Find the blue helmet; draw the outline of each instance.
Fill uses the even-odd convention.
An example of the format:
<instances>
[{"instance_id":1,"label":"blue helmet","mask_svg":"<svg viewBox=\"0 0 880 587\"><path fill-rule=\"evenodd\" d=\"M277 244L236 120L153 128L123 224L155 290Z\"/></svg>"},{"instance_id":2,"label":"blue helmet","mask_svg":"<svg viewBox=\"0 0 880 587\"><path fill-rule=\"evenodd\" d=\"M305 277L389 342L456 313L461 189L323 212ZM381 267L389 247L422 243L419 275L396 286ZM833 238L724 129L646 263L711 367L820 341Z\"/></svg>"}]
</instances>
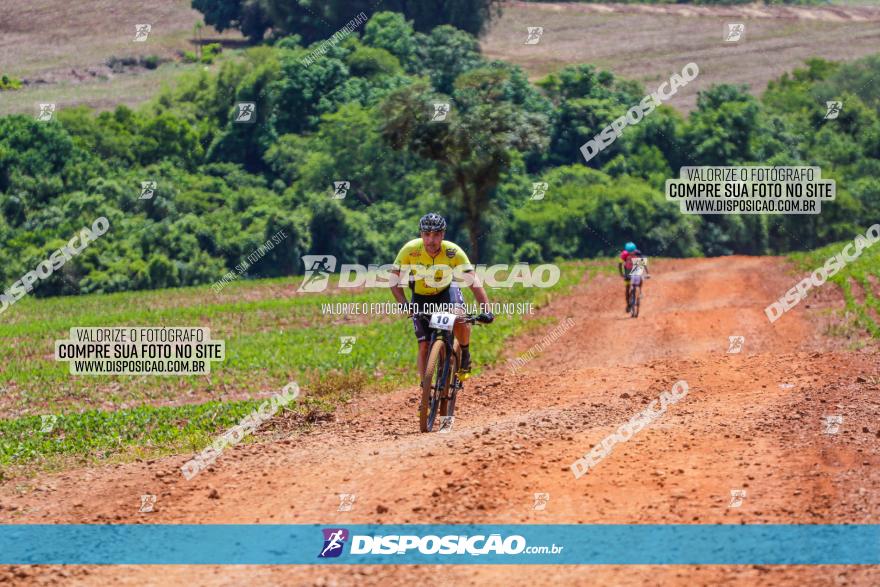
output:
<instances>
[{"instance_id":1,"label":"blue helmet","mask_svg":"<svg viewBox=\"0 0 880 587\"><path fill-rule=\"evenodd\" d=\"M632 242L627 242L624 247L627 252L632 252L636 250L637 249L636 245Z\"/></svg>"}]
</instances>

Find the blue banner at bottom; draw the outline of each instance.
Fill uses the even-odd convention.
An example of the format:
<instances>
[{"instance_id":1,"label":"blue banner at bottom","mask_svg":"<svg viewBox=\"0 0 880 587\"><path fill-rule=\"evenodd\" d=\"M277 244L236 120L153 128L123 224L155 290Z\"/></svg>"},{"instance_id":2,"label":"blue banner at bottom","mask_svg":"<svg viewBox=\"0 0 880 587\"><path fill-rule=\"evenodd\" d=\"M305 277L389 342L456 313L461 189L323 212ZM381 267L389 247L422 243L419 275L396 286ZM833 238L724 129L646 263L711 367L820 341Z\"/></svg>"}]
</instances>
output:
<instances>
[{"instance_id":1,"label":"blue banner at bottom","mask_svg":"<svg viewBox=\"0 0 880 587\"><path fill-rule=\"evenodd\" d=\"M0 525L0 564L474 564L574 564L597 565L622 564L752 564L771 565L814 564L880 565L880 525L411 525L348 524L332 525L26 525Z\"/></svg>"}]
</instances>

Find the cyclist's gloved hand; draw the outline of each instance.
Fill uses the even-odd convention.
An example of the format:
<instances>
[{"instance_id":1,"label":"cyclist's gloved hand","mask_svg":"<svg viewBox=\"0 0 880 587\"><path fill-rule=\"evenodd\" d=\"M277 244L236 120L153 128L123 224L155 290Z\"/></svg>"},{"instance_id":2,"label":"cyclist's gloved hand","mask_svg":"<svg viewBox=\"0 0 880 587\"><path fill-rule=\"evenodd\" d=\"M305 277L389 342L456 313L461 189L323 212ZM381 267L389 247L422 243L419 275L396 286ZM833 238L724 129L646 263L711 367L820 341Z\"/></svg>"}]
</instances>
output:
<instances>
[{"instance_id":1,"label":"cyclist's gloved hand","mask_svg":"<svg viewBox=\"0 0 880 587\"><path fill-rule=\"evenodd\" d=\"M482 323L488 324L494 322L494 314L491 312L485 312L477 316L476 320Z\"/></svg>"}]
</instances>

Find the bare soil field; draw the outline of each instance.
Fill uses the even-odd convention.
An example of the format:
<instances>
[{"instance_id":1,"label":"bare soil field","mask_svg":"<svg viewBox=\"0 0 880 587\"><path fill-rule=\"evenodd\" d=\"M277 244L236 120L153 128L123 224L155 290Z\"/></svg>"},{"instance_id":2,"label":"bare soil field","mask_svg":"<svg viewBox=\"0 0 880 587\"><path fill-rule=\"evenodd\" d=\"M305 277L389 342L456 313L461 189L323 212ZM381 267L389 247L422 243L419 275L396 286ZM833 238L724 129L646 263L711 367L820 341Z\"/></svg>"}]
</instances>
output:
<instances>
[{"instance_id":1,"label":"bare soil field","mask_svg":"<svg viewBox=\"0 0 880 587\"><path fill-rule=\"evenodd\" d=\"M757 5L719 6L505 2L503 14L482 41L482 49L488 56L516 63L526 69L532 80L572 63L591 63L623 77L643 81L650 92L689 62L697 63L701 74L667 103L684 111L694 109L698 91L719 83L749 84L753 94L758 95L765 89L768 81L803 64L810 56L835 60L851 60L880 51L880 6L772 7ZM744 34L738 42L725 42L728 22L745 24ZM544 27L539 44L525 45L528 27Z\"/></svg>"},{"instance_id":2,"label":"bare soil field","mask_svg":"<svg viewBox=\"0 0 880 587\"><path fill-rule=\"evenodd\" d=\"M190 455L47 474L18 488L9 483L0 489L0 523L574 523L878 523L880 514L880 349L870 340L850 349L823 334L823 316L843 302L829 290L770 325L762 310L794 281L778 258L735 257L655 261L655 277L647 284L640 318L632 319L623 313L622 282L604 274L544 307L536 317L572 318L576 324L516 375L501 367L469 380L459 402L454 429L445 435L418 433L415 387L360 399L337 417L307 433L229 449L210 470L187 482L178 469ZM352 567L201 566L125 566L21 567L0 569L0 583L83 585L410 585L422 582L440 585L878 585L880 568L864 566L444 566ZM578 480L568 466L677 380L686 380L690 392L659 421L638 433ZM509 349L512 358L541 340L541 332L516 340ZM353 511L338 512L338 492L358 495ZM155 512L139 513L140 494L158 495ZM745 336L742 353L728 354L728 336ZM843 416L840 430L829 434L822 421L829 415ZM533 509L534 492L551 494L545 511ZM747 490L741 507L729 507L733 488Z\"/></svg>"},{"instance_id":3,"label":"bare soil field","mask_svg":"<svg viewBox=\"0 0 880 587\"><path fill-rule=\"evenodd\" d=\"M686 112L695 106L697 92L715 83L746 83L758 95L770 80L801 65L811 56L848 61L880 50L880 6L772 7L753 5L726 7L663 5L506 2L503 14L482 40L482 48L489 57L508 60L525 68L533 80L572 63L593 63L616 74L644 82L651 89L692 60L700 66L700 76L668 102ZM107 58L155 55L164 59L176 60L178 51L193 50L193 26L202 16L185 0L160 0L132 5L106 0L82 0L72 3L55 0L0 0L0 72L25 79L29 85L18 91L0 93L0 114L36 112L38 102L54 102L61 108L84 104L104 111L122 103L133 107L153 97L164 84L172 84L180 71L197 65L167 64L156 70L128 69L121 73L104 71ZM208 27L202 34L203 41L218 40L234 45L243 39L236 30L220 34ZM745 33L739 42L724 42L727 23L745 23ZM528 27L544 26L544 33L538 45L524 45ZM136 24L153 25L147 42L133 42Z\"/></svg>"},{"instance_id":4,"label":"bare soil field","mask_svg":"<svg viewBox=\"0 0 880 587\"><path fill-rule=\"evenodd\" d=\"M152 0L148 2L121 2L117 0L77 0L73 2L54 0L0 0L0 72L22 79L27 85L19 91L0 92L0 114L32 112L38 102L54 102L60 108L84 104L101 109L112 109L118 104L136 105L153 96L166 83L172 83L179 67L193 68L198 66L166 65L156 70L128 68L121 72L110 71L105 62L112 57L145 57L154 55L163 60L178 60L178 52L195 49L193 26L202 19L202 14L192 9L190 0ZM201 42L220 41L234 44L242 39L238 31L226 31L222 34L207 26L200 34ZM152 28L145 42L135 42L136 25L149 24Z\"/></svg>"}]
</instances>

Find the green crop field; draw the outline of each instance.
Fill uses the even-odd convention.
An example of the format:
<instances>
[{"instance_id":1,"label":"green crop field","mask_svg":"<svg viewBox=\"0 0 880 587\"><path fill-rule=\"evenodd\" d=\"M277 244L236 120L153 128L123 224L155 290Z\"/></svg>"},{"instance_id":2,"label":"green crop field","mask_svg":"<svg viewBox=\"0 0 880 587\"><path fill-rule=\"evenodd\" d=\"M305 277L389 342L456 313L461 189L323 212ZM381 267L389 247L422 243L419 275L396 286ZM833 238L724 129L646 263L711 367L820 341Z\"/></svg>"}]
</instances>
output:
<instances>
[{"instance_id":1,"label":"green crop field","mask_svg":"<svg viewBox=\"0 0 880 587\"><path fill-rule=\"evenodd\" d=\"M304 388L299 400L285 407L279 422L270 425L296 429L323 417L361 392L378 393L408 383L415 385L415 344L410 321L400 316L350 316L325 314L321 305L333 303L376 303L393 301L387 289L347 290L331 287L326 294L296 294L301 276L266 280L242 280L231 283L216 295L209 286L104 295L22 300L3 313L0 336L6 342L0 350L3 373L0 377L0 470L25 463L32 470L57 467L67 460L122 459L200 450L214 435L233 425L292 380ZM211 338L225 341L226 361L213 363L210 375L177 377L70 375L67 363L54 360L54 341L68 338L69 328L91 326L199 326L211 328ZM492 289L491 302L544 304L581 280L584 274L613 268L610 261L595 263L564 262L560 281L551 288ZM480 328L474 335L474 360L477 365L492 364L500 359L506 338L547 323L544 319L523 320L521 316L499 316L490 327ZM340 336L357 337L350 354L340 354ZM51 432L40 432L43 416L56 416ZM467 302L474 302L468 289Z\"/></svg>"},{"instance_id":2,"label":"green crop field","mask_svg":"<svg viewBox=\"0 0 880 587\"><path fill-rule=\"evenodd\" d=\"M845 301L847 314L851 316L850 325L866 329L875 337L880 337L880 246L875 244L862 250L861 254L856 261L849 263L828 280L841 288ZM851 240L825 246L817 250L790 255L800 270L812 271L824 264L826 260L840 252ZM852 247L848 251L852 253Z\"/></svg>"}]
</instances>

